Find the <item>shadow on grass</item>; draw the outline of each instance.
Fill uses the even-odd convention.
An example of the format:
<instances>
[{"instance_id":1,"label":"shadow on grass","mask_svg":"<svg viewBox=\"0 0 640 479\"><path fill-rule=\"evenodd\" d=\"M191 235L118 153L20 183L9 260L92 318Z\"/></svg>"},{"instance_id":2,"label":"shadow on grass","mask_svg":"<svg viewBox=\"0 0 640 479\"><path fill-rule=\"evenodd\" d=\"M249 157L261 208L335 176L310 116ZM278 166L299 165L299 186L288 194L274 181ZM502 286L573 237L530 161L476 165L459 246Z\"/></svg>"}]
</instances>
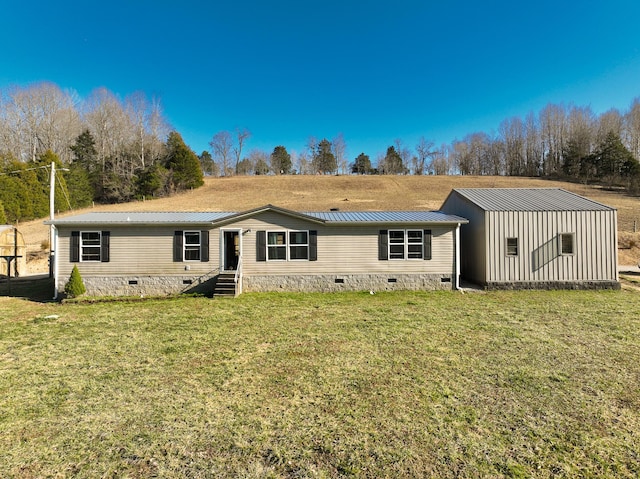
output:
<instances>
[{"instance_id":1,"label":"shadow on grass","mask_svg":"<svg viewBox=\"0 0 640 479\"><path fill-rule=\"evenodd\" d=\"M53 279L45 276L13 278L9 279L5 276L0 276L0 296L4 296L18 298L22 298L36 302L49 302L53 301L53 292L54 286Z\"/></svg>"}]
</instances>

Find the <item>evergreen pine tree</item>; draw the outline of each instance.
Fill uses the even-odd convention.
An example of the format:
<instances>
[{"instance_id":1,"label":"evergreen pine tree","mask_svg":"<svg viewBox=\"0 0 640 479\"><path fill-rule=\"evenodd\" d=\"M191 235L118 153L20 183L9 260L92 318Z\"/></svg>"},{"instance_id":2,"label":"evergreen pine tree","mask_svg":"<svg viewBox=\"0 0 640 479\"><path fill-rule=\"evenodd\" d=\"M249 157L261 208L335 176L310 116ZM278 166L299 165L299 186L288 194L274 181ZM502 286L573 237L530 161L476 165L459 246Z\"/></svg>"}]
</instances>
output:
<instances>
[{"instance_id":1,"label":"evergreen pine tree","mask_svg":"<svg viewBox=\"0 0 640 479\"><path fill-rule=\"evenodd\" d=\"M314 156L313 161L314 166L317 171L324 174L331 174L337 172L337 161L332 151L331 144L328 140L324 139L318 143Z\"/></svg>"},{"instance_id":2,"label":"evergreen pine tree","mask_svg":"<svg viewBox=\"0 0 640 479\"><path fill-rule=\"evenodd\" d=\"M85 293L86 289L78 269L75 264L70 276L69 280L65 286L64 290L69 298L74 298L79 296Z\"/></svg>"},{"instance_id":3,"label":"evergreen pine tree","mask_svg":"<svg viewBox=\"0 0 640 479\"><path fill-rule=\"evenodd\" d=\"M276 146L273 151L270 158L271 162L271 168L274 174L278 175L283 174L290 174L292 166L291 157L284 146Z\"/></svg>"},{"instance_id":4,"label":"evergreen pine tree","mask_svg":"<svg viewBox=\"0 0 640 479\"><path fill-rule=\"evenodd\" d=\"M198 156L185 144L180 134L174 131L170 133L167 142L167 151L166 168L171 170L173 179L174 188L177 190L196 188L204 184L203 175L200 165Z\"/></svg>"}]
</instances>

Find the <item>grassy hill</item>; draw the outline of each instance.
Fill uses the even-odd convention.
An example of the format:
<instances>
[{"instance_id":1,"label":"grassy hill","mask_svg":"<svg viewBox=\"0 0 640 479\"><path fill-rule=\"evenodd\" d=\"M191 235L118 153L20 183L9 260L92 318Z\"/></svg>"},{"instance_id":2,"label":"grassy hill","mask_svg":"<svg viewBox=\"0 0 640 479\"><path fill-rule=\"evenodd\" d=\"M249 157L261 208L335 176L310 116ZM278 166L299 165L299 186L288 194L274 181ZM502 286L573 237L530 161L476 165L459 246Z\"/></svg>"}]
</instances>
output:
<instances>
[{"instance_id":1,"label":"grassy hill","mask_svg":"<svg viewBox=\"0 0 640 479\"><path fill-rule=\"evenodd\" d=\"M325 211L331 208L338 208L345 211L406 210L438 209L452 188L477 187L560 187L603 203L618 209L622 246L631 248L620 250L620 264L636 264L640 258L640 235L632 235L634 220L640 225L640 201L636 198L595 187L557 181L512 177L437 176L267 176L250 177L241 176L225 178L206 178L204 187L172 197L124 204L97 206L96 210L105 211L240 211L269 204L300 211ZM41 251L41 243L48 238L48 229L40 220L19 225L31 252ZM31 270L46 269L46 260L32 263Z\"/></svg>"}]
</instances>

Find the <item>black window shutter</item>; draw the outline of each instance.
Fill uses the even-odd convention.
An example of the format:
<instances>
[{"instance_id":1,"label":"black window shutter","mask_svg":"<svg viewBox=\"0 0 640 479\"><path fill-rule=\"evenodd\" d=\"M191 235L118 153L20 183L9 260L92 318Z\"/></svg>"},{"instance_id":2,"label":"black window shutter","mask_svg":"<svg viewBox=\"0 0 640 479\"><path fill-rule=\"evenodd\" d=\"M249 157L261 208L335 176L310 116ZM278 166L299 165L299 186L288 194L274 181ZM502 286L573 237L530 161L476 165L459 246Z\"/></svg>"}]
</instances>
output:
<instances>
[{"instance_id":1,"label":"black window shutter","mask_svg":"<svg viewBox=\"0 0 640 479\"><path fill-rule=\"evenodd\" d=\"M173 262L179 262L183 261L183 231L174 231L173 254Z\"/></svg>"},{"instance_id":2,"label":"black window shutter","mask_svg":"<svg viewBox=\"0 0 640 479\"><path fill-rule=\"evenodd\" d=\"M201 233L201 253L200 258L201 256L201 262L208 262L209 260L209 231L207 230L202 230Z\"/></svg>"},{"instance_id":3,"label":"black window shutter","mask_svg":"<svg viewBox=\"0 0 640 479\"><path fill-rule=\"evenodd\" d=\"M378 260L388 260L388 230L380 230L378 240Z\"/></svg>"},{"instance_id":4,"label":"black window shutter","mask_svg":"<svg viewBox=\"0 0 640 479\"><path fill-rule=\"evenodd\" d=\"M266 261L266 231L262 230L256 232L256 261Z\"/></svg>"},{"instance_id":5,"label":"black window shutter","mask_svg":"<svg viewBox=\"0 0 640 479\"><path fill-rule=\"evenodd\" d=\"M101 231L101 262L110 262L110 231Z\"/></svg>"},{"instance_id":6,"label":"black window shutter","mask_svg":"<svg viewBox=\"0 0 640 479\"><path fill-rule=\"evenodd\" d=\"M317 232L318 231L313 230L309 231L309 261L317 261Z\"/></svg>"},{"instance_id":7,"label":"black window shutter","mask_svg":"<svg viewBox=\"0 0 640 479\"><path fill-rule=\"evenodd\" d=\"M79 250L80 250L80 231L72 231L70 239L70 262L79 262L80 258Z\"/></svg>"},{"instance_id":8,"label":"black window shutter","mask_svg":"<svg viewBox=\"0 0 640 479\"><path fill-rule=\"evenodd\" d=\"M423 245L423 260L432 260L432 230L424 230Z\"/></svg>"}]
</instances>

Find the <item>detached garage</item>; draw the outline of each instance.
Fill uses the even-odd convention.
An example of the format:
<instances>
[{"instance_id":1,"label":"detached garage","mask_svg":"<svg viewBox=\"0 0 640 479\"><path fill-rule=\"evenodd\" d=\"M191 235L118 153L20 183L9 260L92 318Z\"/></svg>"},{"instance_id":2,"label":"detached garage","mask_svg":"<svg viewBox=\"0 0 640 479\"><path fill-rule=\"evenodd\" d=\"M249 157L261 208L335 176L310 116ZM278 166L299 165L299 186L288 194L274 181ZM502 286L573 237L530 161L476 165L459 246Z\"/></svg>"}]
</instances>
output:
<instances>
[{"instance_id":1,"label":"detached garage","mask_svg":"<svg viewBox=\"0 0 640 479\"><path fill-rule=\"evenodd\" d=\"M615 209L561 189L540 188L530 189L455 189L449 194L442 207L443 212L467 218L470 223L461 226L461 277L490 289L533 288L568 288L572 289L605 288L619 288L617 265L617 213Z\"/></svg>"}]
</instances>

